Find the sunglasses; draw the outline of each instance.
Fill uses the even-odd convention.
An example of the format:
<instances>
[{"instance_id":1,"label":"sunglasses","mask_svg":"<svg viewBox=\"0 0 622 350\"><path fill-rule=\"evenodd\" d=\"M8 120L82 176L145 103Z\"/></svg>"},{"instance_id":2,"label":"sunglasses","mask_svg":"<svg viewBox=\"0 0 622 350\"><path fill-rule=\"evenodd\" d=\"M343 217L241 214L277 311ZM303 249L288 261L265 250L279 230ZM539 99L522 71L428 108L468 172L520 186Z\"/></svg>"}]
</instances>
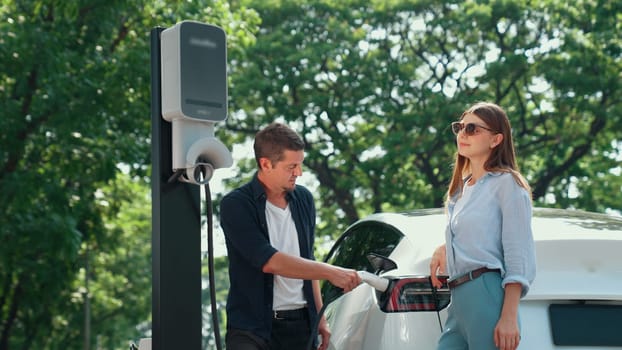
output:
<instances>
[{"instance_id":1,"label":"sunglasses","mask_svg":"<svg viewBox=\"0 0 622 350\"><path fill-rule=\"evenodd\" d=\"M468 136L472 136L478 133L478 128L484 129L489 131L491 132L495 132L494 130L484 126L474 123L470 123L452 122L451 125L452 132L456 135L458 135L462 130Z\"/></svg>"}]
</instances>

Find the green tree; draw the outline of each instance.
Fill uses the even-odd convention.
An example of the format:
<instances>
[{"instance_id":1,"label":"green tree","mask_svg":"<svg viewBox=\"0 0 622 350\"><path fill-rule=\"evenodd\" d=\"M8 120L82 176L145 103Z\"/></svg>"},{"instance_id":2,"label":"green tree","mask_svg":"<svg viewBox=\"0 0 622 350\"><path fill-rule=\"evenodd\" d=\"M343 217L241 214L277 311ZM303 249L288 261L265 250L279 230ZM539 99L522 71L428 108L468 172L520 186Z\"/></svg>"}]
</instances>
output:
<instances>
[{"instance_id":1,"label":"green tree","mask_svg":"<svg viewBox=\"0 0 622 350\"><path fill-rule=\"evenodd\" d=\"M305 164L319 182L320 232L332 236L363 215L373 212L442 206L456 145L448 127L468 105L480 100L494 101L506 108L513 124L520 166L533 187L536 204L603 211L607 208L622 209L610 194L621 191L620 160L621 93L620 88L620 4L608 1L582 1L570 3L552 0L458 1L328 1L249 1L263 19L257 42L247 53L250 61L232 65L232 114L226 125L242 139L251 137L258 128L274 120L286 121L300 131L307 143ZM248 174L254 165L242 163L241 172ZM574 188L580 196L572 196Z\"/></svg>"},{"instance_id":2,"label":"green tree","mask_svg":"<svg viewBox=\"0 0 622 350\"><path fill-rule=\"evenodd\" d=\"M75 348L77 344L86 341L91 342L91 334L98 348L109 349L128 349L130 341L136 341L149 330L148 317L151 313L151 220L150 213L151 195L146 184L121 173L117 179L97 192L95 196L98 203L103 209L104 221L107 231L107 239L100 242L83 241L80 251L80 257L83 262L71 285L71 298L62 298L59 310L67 310L54 317L50 333L45 343L45 348L56 349Z\"/></svg>"},{"instance_id":3,"label":"green tree","mask_svg":"<svg viewBox=\"0 0 622 350\"><path fill-rule=\"evenodd\" d=\"M0 291L0 349L88 349L97 343L102 348L127 349L127 341L141 336L135 324L149 320L147 304L151 291L146 287L148 250L143 247L149 236L149 211L146 207L144 183L149 171L150 112L150 30L157 26L167 27L186 18L220 25L227 31L230 51L234 54L253 41L252 31L258 18L253 11L243 8L232 11L226 1L112 1L5 0L0 5L0 127ZM117 178L123 164L136 185Z\"/></svg>"}]
</instances>

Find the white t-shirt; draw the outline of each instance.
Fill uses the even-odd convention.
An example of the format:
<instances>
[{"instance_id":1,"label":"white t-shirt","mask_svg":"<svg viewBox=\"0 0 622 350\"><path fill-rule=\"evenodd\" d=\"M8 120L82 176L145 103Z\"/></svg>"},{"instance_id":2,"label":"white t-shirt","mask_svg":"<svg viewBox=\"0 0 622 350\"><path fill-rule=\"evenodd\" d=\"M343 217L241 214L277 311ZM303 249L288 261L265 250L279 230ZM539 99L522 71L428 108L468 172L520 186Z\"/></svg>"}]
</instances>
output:
<instances>
[{"instance_id":1,"label":"white t-shirt","mask_svg":"<svg viewBox=\"0 0 622 350\"><path fill-rule=\"evenodd\" d=\"M266 201L266 217L270 241L273 247L283 253L295 256L300 256L300 250L298 240L297 230L288 205L284 210ZM303 280L283 277L278 275L274 275L273 302L273 310L287 310L298 309L304 307L306 303L303 293Z\"/></svg>"}]
</instances>

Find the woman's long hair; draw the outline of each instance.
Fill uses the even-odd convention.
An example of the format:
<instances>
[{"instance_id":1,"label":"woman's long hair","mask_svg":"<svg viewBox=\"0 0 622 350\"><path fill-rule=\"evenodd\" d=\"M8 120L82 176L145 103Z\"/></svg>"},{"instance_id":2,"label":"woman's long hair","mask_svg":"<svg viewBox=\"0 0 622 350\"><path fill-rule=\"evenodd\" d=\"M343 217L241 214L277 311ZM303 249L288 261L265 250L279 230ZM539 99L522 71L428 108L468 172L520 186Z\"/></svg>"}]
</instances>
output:
<instances>
[{"instance_id":1,"label":"woman's long hair","mask_svg":"<svg viewBox=\"0 0 622 350\"><path fill-rule=\"evenodd\" d=\"M531 197L531 190L529 185L519 171L516 161L514 146L512 139L510 122L504 110L499 106L493 103L485 102L478 102L462 113L459 119L460 121L468 114L473 114L480 118L493 132L502 134L503 138L502 142L493 148L489 157L484 164L484 169L489 172L506 172L511 173L517 183L528 191ZM456 150L456 156L452 175L447 194L447 203L456 193L461 193L465 177L471 174L471 165L469 159L461 155Z\"/></svg>"}]
</instances>

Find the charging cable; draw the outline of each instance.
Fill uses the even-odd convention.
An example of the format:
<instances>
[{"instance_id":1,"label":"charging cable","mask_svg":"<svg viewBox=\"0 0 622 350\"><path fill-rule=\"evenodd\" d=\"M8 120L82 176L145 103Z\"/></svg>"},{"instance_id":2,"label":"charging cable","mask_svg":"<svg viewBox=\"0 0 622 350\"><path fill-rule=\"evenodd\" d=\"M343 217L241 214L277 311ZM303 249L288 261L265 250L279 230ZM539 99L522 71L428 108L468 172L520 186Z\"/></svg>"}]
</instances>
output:
<instances>
[{"instance_id":1,"label":"charging cable","mask_svg":"<svg viewBox=\"0 0 622 350\"><path fill-rule=\"evenodd\" d=\"M432 283L431 277L430 276L429 280L435 304L436 311L441 333L444 331L439 309L440 305L440 298L437 293L437 289Z\"/></svg>"},{"instance_id":2,"label":"charging cable","mask_svg":"<svg viewBox=\"0 0 622 350\"><path fill-rule=\"evenodd\" d=\"M211 309L212 314L213 332L217 350L221 350L222 349L219 325L215 286L214 269L213 246L213 209L211 197L211 193L209 183L209 177L204 183L206 203L206 212L208 231L207 235L208 261L209 286ZM206 170L201 170L205 180L206 175L212 176L209 174L205 174ZM205 169L205 167L201 168Z\"/></svg>"}]
</instances>

